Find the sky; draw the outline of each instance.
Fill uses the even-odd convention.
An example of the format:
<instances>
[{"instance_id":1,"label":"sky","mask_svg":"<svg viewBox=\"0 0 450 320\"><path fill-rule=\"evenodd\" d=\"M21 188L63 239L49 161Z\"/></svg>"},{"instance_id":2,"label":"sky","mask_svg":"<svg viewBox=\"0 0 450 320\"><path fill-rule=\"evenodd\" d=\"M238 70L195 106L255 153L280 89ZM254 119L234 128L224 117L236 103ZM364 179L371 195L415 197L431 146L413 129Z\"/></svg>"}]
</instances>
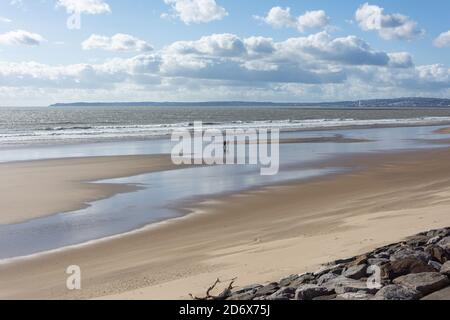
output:
<instances>
[{"instance_id":1,"label":"sky","mask_svg":"<svg viewBox=\"0 0 450 320\"><path fill-rule=\"evenodd\" d=\"M262 1L212 0L0 0L0 106L44 106L58 102L97 101L214 101L235 100L254 101L307 102L419 96L450 98L450 0L374 0L369 2L353 0L338 1L332 0L266 0Z\"/></svg>"}]
</instances>

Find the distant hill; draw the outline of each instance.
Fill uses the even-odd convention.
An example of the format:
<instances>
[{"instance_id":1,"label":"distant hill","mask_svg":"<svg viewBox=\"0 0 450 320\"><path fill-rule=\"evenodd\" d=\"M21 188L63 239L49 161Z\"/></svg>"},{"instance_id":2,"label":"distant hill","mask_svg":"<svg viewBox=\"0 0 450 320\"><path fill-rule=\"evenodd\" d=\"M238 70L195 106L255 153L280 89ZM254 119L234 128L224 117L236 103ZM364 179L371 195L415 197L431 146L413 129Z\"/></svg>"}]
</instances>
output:
<instances>
[{"instance_id":1,"label":"distant hill","mask_svg":"<svg viewBox=\"0 0 450 320\"><path fill-rule=\"evenodd\" d=\"M228 106L233 107L256 107L260 106L269 107L271 106L276 107L343 107L354 108L358 107L363 108L378 107L376 108L403 107L450 107L450 99L410 97L411 98L379 99L352 101L322 102L312 103L287 103L265 102L230 101L183 102L95 102L59 103L51 105L50 107L212 107L219 106L224 107Z\"/></svg>"}]
</instances>

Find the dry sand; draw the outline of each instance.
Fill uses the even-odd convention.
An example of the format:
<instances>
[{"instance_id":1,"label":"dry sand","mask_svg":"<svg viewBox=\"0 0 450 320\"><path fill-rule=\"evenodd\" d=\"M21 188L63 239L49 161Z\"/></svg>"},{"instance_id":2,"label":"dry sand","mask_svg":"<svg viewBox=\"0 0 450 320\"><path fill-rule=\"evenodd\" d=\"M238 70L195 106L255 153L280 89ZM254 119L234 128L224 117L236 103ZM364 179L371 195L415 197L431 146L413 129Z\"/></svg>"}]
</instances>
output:
<instances>
[{"instance_id":1,"label":"dry sand","mask_svg":"<svg viewBox=\"0 0 450 320\"><path fill-rule=\"evenodd\" d=\"M450 226L450 149L417 152L363 156L341 159L338 164L351 167L362 166L357 171L315 179L308 181L250 191L239 195L224 197L196 205L196 214L124 236L68 250L42 255L38 257L0 266L0 298L45 298L169 299L188 298L188 293L201 295L218 276L223 280L236 277L239 286L276 280L284 276L315 269L319 264L335 259L356 255L428 229ZM74 263L82 268L83 290L69 293L65 288L65 268Z\"/></svg>"},{"instance_id":2,"label":"dry sand","mask_svg":"<svg viewBox=\"0 0 450 320\"><path fill-rule=\"evenodd\" d=\"M43 216L80 209L89 202L106 198L118 193L133 191L135 188L131 186L108 184L90 184L86 182L92 181L131 176L149 172L168 170L175 167L170 160L170 156L158 156L128 156L106 157L78 158L49 160L9 163L0 164L0 176L2 180L0 187L0 224L16 223Z\"/></svg>"}]
</instances>

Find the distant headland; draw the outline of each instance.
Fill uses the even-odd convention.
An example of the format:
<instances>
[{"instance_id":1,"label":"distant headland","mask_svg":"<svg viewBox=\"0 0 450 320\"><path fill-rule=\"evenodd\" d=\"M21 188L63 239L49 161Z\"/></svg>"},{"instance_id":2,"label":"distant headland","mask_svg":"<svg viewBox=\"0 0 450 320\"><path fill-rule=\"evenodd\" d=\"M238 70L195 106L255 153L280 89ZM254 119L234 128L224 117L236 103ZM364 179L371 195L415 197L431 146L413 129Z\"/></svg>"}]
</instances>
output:
<instances>
[{"instance_id":1,"label":"distant headland","mask_svg":"<svg viewBox=\"0 0 450 320\"><path fill-rule=\"evenodd\" d=\"M320 102L301 103L291 102L266 102L244 101L215 101L193 102L104 102L86 102L64 103L58 103L50 105L50 107L228 107L306 107L351 107L349 108L391 107L450 107L450 99L431 98L411 97L406 98L384 99L358 100L352 101Z\"/></svg>"}]
</instances>

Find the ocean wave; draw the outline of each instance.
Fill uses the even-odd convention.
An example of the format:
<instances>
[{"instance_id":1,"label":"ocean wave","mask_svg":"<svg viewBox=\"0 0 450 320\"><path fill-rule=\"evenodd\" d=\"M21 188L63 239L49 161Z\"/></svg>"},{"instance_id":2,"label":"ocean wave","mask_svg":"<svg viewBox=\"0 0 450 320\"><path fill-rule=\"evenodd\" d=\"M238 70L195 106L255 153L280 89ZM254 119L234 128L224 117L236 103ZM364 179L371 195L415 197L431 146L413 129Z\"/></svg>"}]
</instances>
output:
<instances>
[{"instance_id":1,"label":"ocean wave","mask_svg":"<svg viewBox=\"0 0 450 320\"><path fill-rule=\"evenodd\" d=\"M182 130L192 130L195 124L194 122L182 122L180 123L148 124L142 125L74 125L66 126L62 125L51 127L9 131L5 132L0 132L0 144L8 144L34 142L49 142L57 140L83 140L94 139L98 140L105 139L138 138L165 136L171 135L173 131ZM326 128L330 128L387 125L424 125L450 123L450 117L419 117L421 118L397 119L383 119L359 120L350 118L322 119L290 120L291 119L281 120L241 121L219 122L209 121L202 123L204 129L216 129L220 130L235 129L278 129L282 131L297 130L310 130Z\"/></svg>"}]
</instances>

